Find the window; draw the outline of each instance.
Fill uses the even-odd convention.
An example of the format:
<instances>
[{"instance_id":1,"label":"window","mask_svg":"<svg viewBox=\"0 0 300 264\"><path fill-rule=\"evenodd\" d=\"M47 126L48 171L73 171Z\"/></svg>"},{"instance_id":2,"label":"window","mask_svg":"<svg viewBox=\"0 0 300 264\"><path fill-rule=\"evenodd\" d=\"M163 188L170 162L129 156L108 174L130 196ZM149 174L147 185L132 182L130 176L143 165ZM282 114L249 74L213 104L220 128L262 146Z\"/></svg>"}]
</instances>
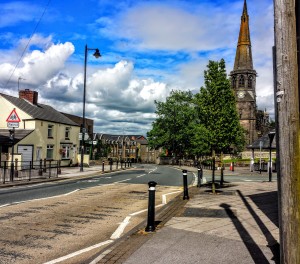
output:
<instances>
[{"instance_id":1,"label":"window","mask_svg":"<svg viewBox=\"0 0 300 264\"><path fill-rule=\"evenodd\" d=\"M250 75L248 79L248 88L252 88L253 77Z\"/></svg>"},{"instance_id":2,"label":"window","mask_svg":"<svg viewBox=\"0 0 300 264\"><path fill-rule=\"evenodd\" d=\"M53 138L53 125L48 125L48 138Z\"/></svg>"},{"instance_id":3,"label":"window","mask_svg":"<svg viewBox=\"0 0 300 264\"><path fill-rule=\"evenodd\" d=\"M70 139L70 130L71 128L70 127L66 127L65 130L65 139Z\"/></svg>"},{"instance_id":4,"label":"window","mask_svg":"<svg viewBox=\"0 0 300 264\"><path fill-rule=\"evenodd\" d=\"M232 78L232 87L235 88L236 88L236 78L234 75Z\"/></svg>"},{"instance_id":5,"label":"window","mask_svg":"<svg viewBox=\"0 0 300 264\"><path fill-rule=\"evenodd\" d=\"M54 145L47 145L47 149L46 158L49 159L53 159L53 155L54 151L53 153L54 149Z\"/></svg>"},{"instance_id":6,"label":"window","mask_svg":"<svg viewBox=\"0 0 300 264\"><path fill-rule=\"evenodd\" d=\"M71 147L66 145L62 145L60 151L61 156L62 154L62 159L69 159L70 157L70 153Z\"/></svg>"},{"instance_id":7,"label":"window","mask_svg":"<svg viewBox=\"0 0 300 264\"><path fill-rule=\"evenodd\" d=\"M245 79L243 75L241 75L239 79L239 87L243 87L245 84Z\"/></svg>"}]
</instances>

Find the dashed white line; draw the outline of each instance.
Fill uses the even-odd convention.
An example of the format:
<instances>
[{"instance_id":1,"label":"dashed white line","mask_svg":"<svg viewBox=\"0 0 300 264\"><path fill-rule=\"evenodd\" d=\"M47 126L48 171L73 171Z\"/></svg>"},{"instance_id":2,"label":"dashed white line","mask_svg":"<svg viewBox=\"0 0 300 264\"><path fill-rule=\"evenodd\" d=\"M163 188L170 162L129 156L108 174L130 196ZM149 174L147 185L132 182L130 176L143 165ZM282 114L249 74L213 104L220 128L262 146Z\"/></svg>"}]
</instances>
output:
<instances>
[{"instance_id":1,"label":"dashed white line","mask_svg":"<svg viewBox=\"0 0 300 264\"><path fill-rule=\"evenodd\" d=\"M143 174L138 176L135 178L139 178L145 176L147 174Z\"/></svg>"},{"instance_id":2,"label":"dashed white line","mask_svg":"<svg viewBox=\"0 0 300 264\"><path fill-rule=\"evenodd\" d=\"M125 182L131 180L131 177L130 179L127 179L120 181L115 182L117 183Z\"/></svg>"}]
</instances>

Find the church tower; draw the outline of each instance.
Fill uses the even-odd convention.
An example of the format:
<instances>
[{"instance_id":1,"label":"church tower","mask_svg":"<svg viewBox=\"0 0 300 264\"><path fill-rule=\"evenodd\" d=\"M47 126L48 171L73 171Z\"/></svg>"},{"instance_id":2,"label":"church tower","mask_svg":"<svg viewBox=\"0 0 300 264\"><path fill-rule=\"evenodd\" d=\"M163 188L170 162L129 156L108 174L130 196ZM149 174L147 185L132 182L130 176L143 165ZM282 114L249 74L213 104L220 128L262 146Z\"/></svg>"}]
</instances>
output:
<instances>
[{"instance_id":1,"label":"church tower","mask_svg":"<svg viewBox=\"0 0 300 264\"><path fill-rule=\"evenodd\" d=\"M236 53L234 67L230 74L231 78L231 84L235 94L236 98L237 111L238 111L240 122L242 126L246 131L245 138L246 136L246 144L250 144L257 138L256 123L256 72L253 68L250 34L249 25L249 18L247 10L247 5L246 0L244 0L243 12L242 12L240 29Z\"/></svg>"}]
</instances>

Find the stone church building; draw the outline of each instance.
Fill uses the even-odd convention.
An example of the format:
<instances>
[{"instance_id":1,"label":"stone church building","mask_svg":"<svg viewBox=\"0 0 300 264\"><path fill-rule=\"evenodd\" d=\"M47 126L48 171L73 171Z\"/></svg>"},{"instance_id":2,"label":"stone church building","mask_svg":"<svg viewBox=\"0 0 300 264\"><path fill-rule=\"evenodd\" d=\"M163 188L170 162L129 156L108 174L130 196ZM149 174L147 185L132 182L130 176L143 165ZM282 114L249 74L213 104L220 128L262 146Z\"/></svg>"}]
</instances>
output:
<instances>
[{"instance_id":1,"label":"stone church building","mask_svg":"<svg viewBox=\"0 0 300 264\"><path fill-rule=\"evenodd\" d=\"M233 71L230 72L231 84L235 94L238 113L241 125L245 130L246 144L250 144L265 133L269 128L269 114L265 111L257 110L256 99L256 81L257 73L254 68L253 65L250 35L249 24L249 18L246 0L244 0L244 4L241 19L240 29Z\"/></svg>"}]
</instances>

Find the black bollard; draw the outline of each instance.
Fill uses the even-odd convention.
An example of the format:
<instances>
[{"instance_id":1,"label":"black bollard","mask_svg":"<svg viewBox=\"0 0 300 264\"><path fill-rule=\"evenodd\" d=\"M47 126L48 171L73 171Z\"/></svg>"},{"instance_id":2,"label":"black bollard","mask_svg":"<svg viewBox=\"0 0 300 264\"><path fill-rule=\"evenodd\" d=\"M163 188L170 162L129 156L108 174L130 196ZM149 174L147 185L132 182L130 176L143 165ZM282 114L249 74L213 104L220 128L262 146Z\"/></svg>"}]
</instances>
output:
<instances>
[{"instance_id":1,"label":"black bollard","mask_svg":"<svg viewBox=\"0 0 300 264\"><path fill-rule=\"evenodd\" d=\"M111 159L110 164L110 171L112 171L112 169L113 161Z\"/></svg>"},{"instance_id":2,"label":"black bollard","mask_svg":"<svg viewBox=\"0 0 300 264\"><path fill-rule=\"evenodd\" d=\"M119 161L117 159L116 165L116 169L118 169L118 165Z\"/></svg>"},{"instance_id":3,"label":"black bollard","mask_svg":"<svg viewBox=\"0 0 300 264\"><path fill-rule=\"evenodd\" d=\"M149 181L151 182L148 182L149 189L149 193L148 210L148 214L147 225L145 229L146 232L154 232L155 230L155 191L156 191L155 187L157 184L157 183L153 181Z\"/></svg>"},{"instance_id":4,"label":"black bollard","mask_svg":"<svg viewBox=\"0 0 300 264\"><path fill-rule=\"evenodd\" d=\"M184 191L183 200L189 200L188 190L187 179L187 170L183 170L182 173L183 171L183 179Z\"/></svg>"},{"instance_id":5,"label":"black bollard","mask_svg":"<svg viewBox=\"0 0 300 264\"><path fill-rule=\"evenodd\" d=\"M221 174L220 185L223 186L224 180L224 168L222 164L221 169Z\"/></svg>"},{"instance_id":6,"label":"black bollard","mask_svg":"<svg viewBox=\"0 0 300 264\"><path fill-rule=\"evenodd\" d=\"M202 178L203 176L203 172L202 167L198 167L198 183L197 187L201 187Z\"/></svg>"},{"instance_id":7,"label":"black bollard","mask_svg":"<svg viewBox=\"0 0 300 264\"><path fill-rule=\"evenodd\" d=\"M104 172L104 160L102 163L102 172Z\"/></svg>"}]
</instances>

